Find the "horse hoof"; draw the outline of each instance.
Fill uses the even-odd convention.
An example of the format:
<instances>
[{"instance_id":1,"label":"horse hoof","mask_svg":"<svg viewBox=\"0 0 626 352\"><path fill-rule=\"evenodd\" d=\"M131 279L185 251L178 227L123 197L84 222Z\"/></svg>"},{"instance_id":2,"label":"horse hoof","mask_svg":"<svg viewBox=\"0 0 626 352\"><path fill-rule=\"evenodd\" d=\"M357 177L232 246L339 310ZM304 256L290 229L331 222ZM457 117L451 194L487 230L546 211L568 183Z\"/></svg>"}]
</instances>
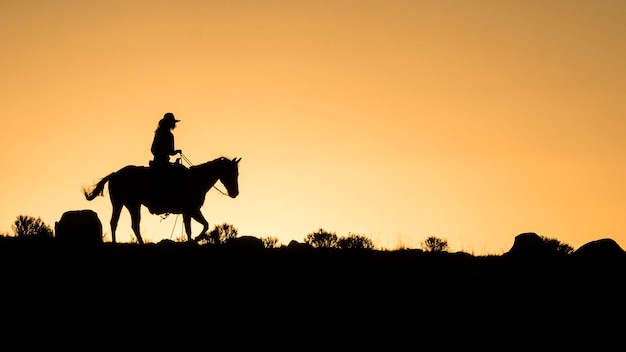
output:
<instances>
[{"instance_id":1,"label":"horse hoof","mask_svg":"<svg viewBox=\"0 0 626 352\"><path fill-rule=\"evenodd\" d=\"M208 239L208 235L205 233L199 235L193 240L197 242L201 240L205 240Z\"/></svg>"}]
</instances>

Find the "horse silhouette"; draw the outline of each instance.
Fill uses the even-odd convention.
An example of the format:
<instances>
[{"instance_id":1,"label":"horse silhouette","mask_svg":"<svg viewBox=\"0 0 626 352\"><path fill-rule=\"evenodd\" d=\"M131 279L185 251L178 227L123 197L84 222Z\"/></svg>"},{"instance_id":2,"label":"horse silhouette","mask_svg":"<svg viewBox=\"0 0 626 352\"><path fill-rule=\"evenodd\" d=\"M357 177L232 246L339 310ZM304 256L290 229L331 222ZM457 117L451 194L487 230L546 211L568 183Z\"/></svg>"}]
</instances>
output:
<instances>
[{"instance_id":1,"label":"horse silhouette","mask_svg":"<svg viewBox=\"0 0 626 352\"><path fill-rule=\"evenodd\" d=\"M207 221L200 210L204 202L206 194L219 180L226 188L228 195L232 198L236 198L239 192L238 183L238 164L241 158L228 159L223 156L214 160L187 168L181 165L173 165L162 168L129 165L104 177L96 184L83 190L86 199L90 201L103 194L105 184L109 182L109 193L112 206L112 212L110 223L113 243L116 243L116 228L123 206L130 212L132 229L139 243L144 243L140 233L140 210L142 205L147 207L152 214L182 214L188 241L192 241L191 230L191 219L195 220L204 226L199 236L204 236L209 228Z\"/></svg>"}]
</instances>

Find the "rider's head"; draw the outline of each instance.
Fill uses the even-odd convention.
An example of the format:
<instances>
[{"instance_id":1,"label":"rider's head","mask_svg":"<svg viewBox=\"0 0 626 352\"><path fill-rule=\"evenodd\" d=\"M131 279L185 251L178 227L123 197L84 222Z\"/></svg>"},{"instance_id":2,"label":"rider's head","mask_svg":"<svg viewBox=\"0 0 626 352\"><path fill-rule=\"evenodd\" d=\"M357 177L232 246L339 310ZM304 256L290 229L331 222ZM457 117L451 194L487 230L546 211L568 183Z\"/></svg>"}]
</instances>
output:
<instances>
[{"instance_id":1,"label":"rider's head","mask_svg":"<svg viewBox=\"0 0 626 352\"><path fill-rule=\"evenodd\" d=\"M164 127L175 128L177 122L180 122L180 120L175 119L175 117L173 113L169 112L164 115L164 116L159 122L159 127Z\"/></svg>"}]
</instances>

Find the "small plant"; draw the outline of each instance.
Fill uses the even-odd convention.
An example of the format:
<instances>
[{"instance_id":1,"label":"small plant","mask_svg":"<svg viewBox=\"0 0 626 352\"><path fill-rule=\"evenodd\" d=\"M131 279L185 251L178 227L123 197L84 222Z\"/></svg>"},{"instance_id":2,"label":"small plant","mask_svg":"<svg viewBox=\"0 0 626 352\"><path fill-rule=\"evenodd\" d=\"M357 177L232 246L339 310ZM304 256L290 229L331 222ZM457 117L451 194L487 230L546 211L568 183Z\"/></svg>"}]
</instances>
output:
<instances>
[{"instance_id":1,"label":"small plant","mask_svg":"<svg viewBox=\"0 0 626 352\"><path fill-rule=\"evenodd\" d=\"M304 243L311 245L314 248L338 248L338 236L333 232L329 232L321 228L317 231L309 234L304 238Z\"/></svg>"},{"instance_id":2,"label":"small plant","mask_svg":"<svg viewBox=\"0 0 626 352\"><path fill-rule=\"evenodd\" d=\"M263 241L264 247L265 248L278 248L282 245L279 242L278 238L272 236L268 236L266 237L262 237L261 240Z\"/></svg>"},{"instance_id":3,"label":"small plant","mask_svg":"<svg viewBox=\"0 0 626 352\"><path fill-rule=\"evenodd\" d=\"M549 238L544 236L540 236L543 241L547 245L554 251L558 253L566 254L570 254L575 250L571 246L554 238Z\"/></svg>"},{"instance_id":4,"label":"small plant","mask_svg":"<svg viewBox=\"0 0 626 352\"><path fill-rule=\"evenodd\" d=\"M196 241L201 244L207 244L205 243L216 244L223 244L229 240L237 237L239 231L232 224L224 223L220 225L215 225L213 230L206 234L196 237Z\"/></svg>"},{"instance_id":5,"label":"small plant","mask_svg":"<svg viewBox=\"0 0 626 352\"><path fill-rule=\"evenodd\" d=\"M31 216L23 215L19 215L12 226L12 229L16 237L43 238L53 238L53 230L47 225L43 221L40 217L36 218Z\"/></svg>"},{"instance_id":6,"label":"small plant","mask_svg":"<svg viewBox=\"0 0 626 352\"><path fill-rule=\"evenodd\" d=\"M174 238L174 242L181 243L187 242L188 239L186 235L179 235L181 236L177 236Z\"/></svg>"},{"instance_id":7,"label":"small plant","mask_svg":"<svg viewBox=\"0 0 626 352\"><path fill-rule=\"evenodd\" d=\"M434 236L429 236L421 245L422 249L427 252L446 252L448 249L448 245L447 240L438 238Z\"/></svg>"},{"instance_id":8,"label":"small plant","mask_svg":"<svg viewBox=\"0 0 626 352\"><path fill-rule=\"evenodd\" d=\"M350 232L348 236L339 238L338 243L338 247L342 249L373 249L374 245L372 240L363 235L355 234Z\"/></svg>"}]
</instances>

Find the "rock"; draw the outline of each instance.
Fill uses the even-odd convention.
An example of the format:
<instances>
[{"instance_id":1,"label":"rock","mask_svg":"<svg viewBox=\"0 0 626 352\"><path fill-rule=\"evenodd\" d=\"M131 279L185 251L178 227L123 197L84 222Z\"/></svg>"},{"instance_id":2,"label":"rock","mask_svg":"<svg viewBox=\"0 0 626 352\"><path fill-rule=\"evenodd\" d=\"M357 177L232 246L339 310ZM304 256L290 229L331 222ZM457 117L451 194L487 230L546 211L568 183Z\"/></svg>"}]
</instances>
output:
<instances>
[{"instance_id":1,"label":"rock","mask_svg":"<svg viewBox=\"0 0 626 352\"><path fill-rule=\"evenodd\" d=\"M588 259L607 259L626 258L626 252L612 239L608 238L604 238L586 243L572 253L576 257Z\"/></svg>"},{"instance_id":2,"label":"rock","mask_svg":"<svg viewBox=\"0 0 626 352\"><path fill-rule=\"evenodd\" d=\"M265 248L263 241L261 239L254 236L239 236L241 237L230 238L226 244L230 247L247 250L259 250Z\"/></svg>"},{"instance_id":3,"label":"rock","mask_svg":"<svg viewBox=\"0 0 626 352\"><path fill-rule=\"evenodd\" d=\"M545 257L554 253L540 236L535 233L530 232L528 233L523 233L516 236L512 248L506 253L503 255L511 257L525 257L529 258L534 257Z\"/></svg>"},{"instance_id":4,"label":"rock","mask_svg":"<svg viewBox=\"0 0 626 352\"><path fill-rule=\"evenodd\" d=\"M103 231L101 222L96 212L89 210L72 210L64 213L61 217L59 221L55 222L55 238L61 242L68 244L100 244L103 242L102 237Z\"/></svg>"}]
</instances>

